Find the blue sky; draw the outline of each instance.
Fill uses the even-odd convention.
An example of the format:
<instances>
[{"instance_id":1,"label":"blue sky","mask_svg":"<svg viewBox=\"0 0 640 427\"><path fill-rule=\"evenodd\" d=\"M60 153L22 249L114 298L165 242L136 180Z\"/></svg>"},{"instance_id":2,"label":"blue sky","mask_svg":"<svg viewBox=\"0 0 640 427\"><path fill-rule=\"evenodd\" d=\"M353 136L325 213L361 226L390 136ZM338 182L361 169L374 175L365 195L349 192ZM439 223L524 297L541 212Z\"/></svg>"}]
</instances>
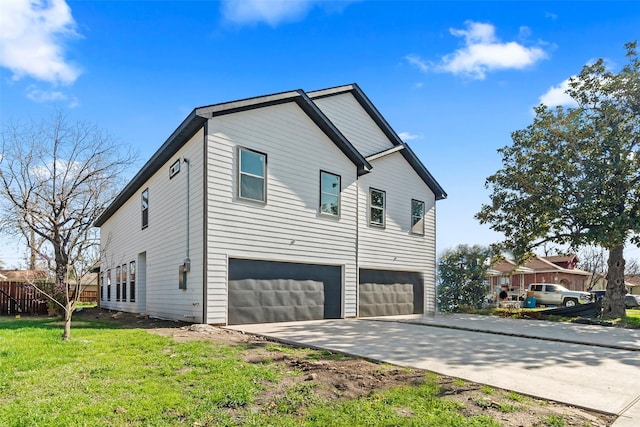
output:
<instances>
[{"instance_id":1,"label":"blue sky","mask_svg":"<svg viewBox=\"0 0 640 427\"><path fill-rule=\"evenodd\" d=\"M488 199L484 179L502 166L496 149L511 143L510 132L527 126L533 120L532 107L542 102L552 105L567 103L561 86L591 60L603 57L614 71L625 63L624 43L640 38L640 2L535 2L321 1L269 0L222 1L125 1L1 0L0 5L0 119L3 125L11 119L48 117L55 108L64 108L71 118L93 121L140 152L140 165L147 160L194 107L294 89L313 90L357 82L397 132L405 139L448 193L449 198L437 203L437 253L459 244L490 244L501 238L480 224L472 217ZM11 266L19 261L20 248L8 242L0 250L0 259ZM630 255L640 257L636 248Z\"/></svg>"}]
</instances>

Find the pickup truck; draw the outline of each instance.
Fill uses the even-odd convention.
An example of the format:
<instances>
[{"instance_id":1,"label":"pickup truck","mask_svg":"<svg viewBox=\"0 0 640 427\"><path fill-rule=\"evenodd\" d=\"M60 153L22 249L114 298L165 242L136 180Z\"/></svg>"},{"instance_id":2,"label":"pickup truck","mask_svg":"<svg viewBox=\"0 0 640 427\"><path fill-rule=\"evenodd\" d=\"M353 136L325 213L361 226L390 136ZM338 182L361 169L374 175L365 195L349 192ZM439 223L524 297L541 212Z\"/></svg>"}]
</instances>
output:
<instances>
[{"instance_id":1,"label":"pickup truck","mask_svg":"<svg viewBox=\"0 0 640 427\"><path fill-rule=\"evenodd\" d=\"M536 305L551 305L574 306L580 303L586 303L591 302L592 296L589 292L573 291L569 290L562 285L542 283L534 283L529 285L529 296L533 296L536 300Z\"/></svg>"}]
</instances>

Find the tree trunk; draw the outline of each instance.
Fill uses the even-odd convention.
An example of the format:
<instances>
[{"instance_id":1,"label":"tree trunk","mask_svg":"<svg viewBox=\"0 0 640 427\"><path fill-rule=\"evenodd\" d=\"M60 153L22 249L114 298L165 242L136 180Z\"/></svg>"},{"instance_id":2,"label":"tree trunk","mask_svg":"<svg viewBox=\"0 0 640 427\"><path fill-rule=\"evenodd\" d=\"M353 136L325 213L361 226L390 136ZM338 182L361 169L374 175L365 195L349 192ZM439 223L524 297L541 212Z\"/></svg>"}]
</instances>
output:
<instances>
[{"instance_id":1,"label":"tree trunk","mask_svg":"<svg viewBox=\"0 0 640 427\"><path fill-rule=\"evenodd\" d=\"M65 341L70 339L71 328L71 324L73 309L73 304L69 303L67 303L64 312L64 331L62 337L63 340Z\"/></svg>"},{"instance_id":2,"label":"tree trunk","mask_svg":"<svg viewBox=\"0 0 640 427\"><path fill-rule=\"evenodd\" d=\"M609 319L625 317L626 314L624 301L626 293L626 289L624 283L625 261L623 255L624 245L618 245L610 250L608 262L607 285L607 290L603 305L603 317Z\"/></svg>"}]
</instances>

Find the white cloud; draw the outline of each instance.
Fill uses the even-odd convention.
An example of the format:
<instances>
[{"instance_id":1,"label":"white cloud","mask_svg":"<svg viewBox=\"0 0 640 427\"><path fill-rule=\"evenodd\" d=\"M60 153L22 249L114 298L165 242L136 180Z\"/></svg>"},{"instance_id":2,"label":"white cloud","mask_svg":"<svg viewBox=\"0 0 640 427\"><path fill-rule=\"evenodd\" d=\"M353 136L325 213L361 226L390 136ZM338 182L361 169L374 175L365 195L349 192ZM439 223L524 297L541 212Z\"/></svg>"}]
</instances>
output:
<instances>
[{"instance_id":1,"label":"white cloud","mask_svg":"<svg viewBox=\"0 0 640 427\"><path fill-rule=\"evenodd\" d=\"M346 5L362 0L222 0L221 9L222 16L226 21L241 25L248 24L253 24L263 22L273 27L275 27L282 23L299 21L305 18L309 11L316 6L322 7L327 13L340 12Z\"/></svg>"},{"instance_id":2,"label":"white cloud","mask_svg":"<svg viewBox=\"0 0 640 427\"><path fill-rule=\"evenodd\" d=\"M440 62L430 67L420 67L418 61L412 61L407 57L408 61L422 70L432 69L436 71L447 72L476 79L485 79L487 72L508 69L522 69L547 57L546 51L538 47L528 47L516 42L502 42L496 37L495 28L492 24L466 21L466 29L450 29L450 33L454 36L464 38L464 46L454 52L444 56ZM526 34L526 30L521 29L521 34ZM421 60L421 64L427 64Z\"/></svg>"},{"instance_id":3,"label":"white cloud","mask_svg":"<svg viewBox=\"0 0 640 427\"><path fill-rule=\"evenodd\" d=\"M573 98L566 93L566 92L569 87L569 83L570 79L566 79L557 86L553 86L544 94L539 98L540 102L550 107L554 107L559 105L566 106L577 106L577 104Z\"/></svg>"},{"instance_id":4,"label":"white cloud","mask_svg":"<svg viewBox=\"0 0 640 427\"><path fill-rule=\"evenodd\" d=\"M238 24L251 24L264 22L273 27L286 22L293 22L302 20L313 7L325 3L329 3L321 0L223 0L221 9L223 17L228 21Z\"/></svg>"},{"instance_id":5,"label":"white cloud","mask_svg":"<svg viewBox=\"0 0 640 427\"><path fill-rule=\"evenodd\" d=\"M78 106L78 102L77 98L69 96L63 92L59 90L42 90L32 85L27 88L27 98L37 103L56 102L68 102L69 108L74 108Z\"/></svg>"},{"instance_id":6,"label":"white cloud","mask_svg":"<svg viewBox=\"0 0 640 427\"><path fill-rule=\"evenodd\" d=\"M397 135L405 142L418 139L421 139L421 136L409 133L410 132L402 132Z\"/></svg>"},{"instance_id":7,"label":"white cloud","mask_svg":"<svg viewBox=\"0 0 640 427\"><path fill-rule=\"evenodd\" d=\"M2 11L0 18L0 65L12 71L14 81L27 76L54 84L72 84L80 74L80 70L69 62L64 56L63 40L79 36L75 31L76 24L71 14L71 10L64 0L2 0Z\"/></svg>"},{"instance_id":8,"label":"white cloud","mask_svg":"<svg viewBox=\"0 0 640 427\"><path fill-rule=\"evenodd\" d=\"M430 67L428 63L419 56L414 54L410 54L405 57L405 58L409 63L409 64L413 65L423 72L427 72L428 71Z\"/></svg>"}]
</instances>

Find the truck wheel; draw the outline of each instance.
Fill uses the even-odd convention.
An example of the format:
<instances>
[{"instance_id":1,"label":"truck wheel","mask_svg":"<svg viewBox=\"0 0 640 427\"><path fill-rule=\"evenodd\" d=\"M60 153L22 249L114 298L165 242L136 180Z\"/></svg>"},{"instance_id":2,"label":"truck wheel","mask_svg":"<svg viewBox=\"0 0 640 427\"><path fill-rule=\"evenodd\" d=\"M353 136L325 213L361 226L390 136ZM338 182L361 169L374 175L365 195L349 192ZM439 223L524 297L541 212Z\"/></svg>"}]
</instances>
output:
<instances>
[{"instance_id":1,"label":"truck wheel","mask_svg":"<svg viewBox=\"0 0 640 427\"><path fill-rule=\"evenodd\" d=\"M572 307L577 305L578 304L578 300L574 298L566 298L563 303L565 307Z\"/></svg>"}]
</instances>

